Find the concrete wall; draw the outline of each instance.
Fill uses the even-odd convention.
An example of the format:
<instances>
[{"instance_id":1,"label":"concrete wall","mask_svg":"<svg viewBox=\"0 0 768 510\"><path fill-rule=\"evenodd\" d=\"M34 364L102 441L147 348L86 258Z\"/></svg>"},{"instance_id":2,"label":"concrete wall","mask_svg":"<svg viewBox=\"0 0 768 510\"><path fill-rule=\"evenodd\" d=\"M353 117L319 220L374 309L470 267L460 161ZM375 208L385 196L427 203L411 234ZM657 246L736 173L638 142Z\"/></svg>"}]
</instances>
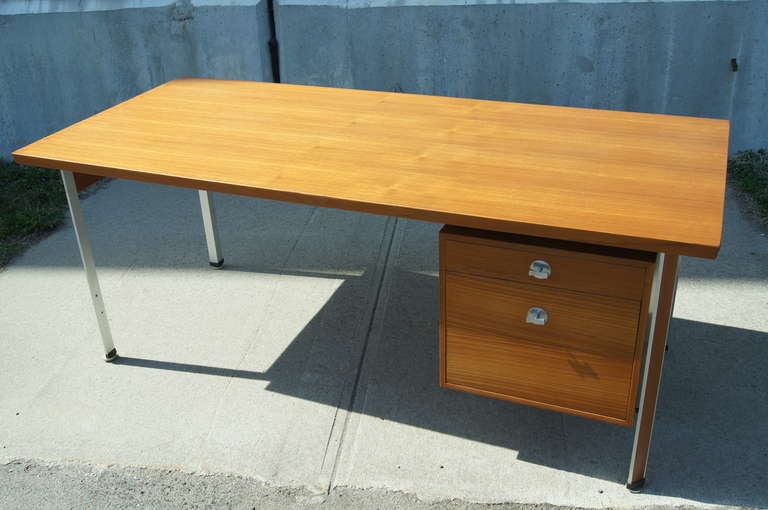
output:
<instances>
[{"instance_id":1,"label":"concrete wall","mask_svg":"<svg viewBox=\"0 0 768 510\"><path fill-rule=\"evenodd\" d=\"M495 3L450 1L388 0L278 0L278 36L281 46L281 73L284 81L381 90L388 90L538 103L714 117L732 119L732 150L768 145L768 1L587 1L529 0ZM739 69L735 74L731 69L731 58L737 58Z\"/></svg>"},{"instance_id":2,"label":"concrete wall","mask_svg":"<svg viewBox=\"0 0 768 510\"><path fill-rule=\"evenodd\" d=\"M269 38L265 0L238 1L224 0L192 3L152 0L59 0L50 2L2 0L0 4L0 157L9 158L12 150L161 83L180 76L201 76L256 80L272 80L266 42ZM160 5L156 7L132 8L138 5Z\"/></svg>"},{"instance_id":3,"label":"concrete wall","mask_svg":"<svg viewBox=\"0 0 768 510\"><path fill-rule=\"evenodd\" d=\"M488 4L483 0L276 0L282 79L288 82L437 94L540 103L732 118L732 150L768 145L768 0L630 1L608 0L502 0ZM0 0L0 157L48 133L174 77L190 75L271 81L266 0ZM739 72L731 72L730 58L738 59Z\"/></svg>"}]
</instances>

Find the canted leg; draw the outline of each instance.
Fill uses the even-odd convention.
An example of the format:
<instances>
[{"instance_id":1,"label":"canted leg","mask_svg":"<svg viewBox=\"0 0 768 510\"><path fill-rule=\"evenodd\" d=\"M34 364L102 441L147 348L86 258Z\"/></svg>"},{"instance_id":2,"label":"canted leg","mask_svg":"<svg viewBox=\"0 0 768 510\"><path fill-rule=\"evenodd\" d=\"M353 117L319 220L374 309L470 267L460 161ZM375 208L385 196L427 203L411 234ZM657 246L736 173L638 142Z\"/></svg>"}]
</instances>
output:
<instances>
[{"instance_id":1,"label":"canted leg","mask_svg":"<svg viewBox=\"0 0 768 510\"><path fill-rule=\"evenodd\" d=\"M638 415L636 422L634 441L627 486L632 491L638 491L643 487L646 477L646 470L660 384L668 330L673 308L676 289L679 256L660 253L657 257L653 281L649 310L651 315L648 327L648 337Z\"/></svg>"},{"instance_id":2,"label":"canted leg","mask_svg":"<svg viewBox=\"0 0 768 510\"><path fill-rule=\"evenodd\" d=\"M216 224L215 211L211 192L204 190L199 190L200 201L206 239L209 256L209 262L212 267L220 269L223 265L223 259L219 247L219 241L218 230Z\"/></svg>"},{"instance_id":3,"label":"canted leg","mask_svg":"<svg viewBox=\"0 0 768 510\"><path fill-rule=\"evenodd\" d=\"M118 356L114 346L105 308L95 268L90 241L88 239L83 219L75 181L72 172L66 171L61 171L63 182L82 261L85 271L93 305L104 349L106 361L112 361Z\"/></svg>"}]
</instances>

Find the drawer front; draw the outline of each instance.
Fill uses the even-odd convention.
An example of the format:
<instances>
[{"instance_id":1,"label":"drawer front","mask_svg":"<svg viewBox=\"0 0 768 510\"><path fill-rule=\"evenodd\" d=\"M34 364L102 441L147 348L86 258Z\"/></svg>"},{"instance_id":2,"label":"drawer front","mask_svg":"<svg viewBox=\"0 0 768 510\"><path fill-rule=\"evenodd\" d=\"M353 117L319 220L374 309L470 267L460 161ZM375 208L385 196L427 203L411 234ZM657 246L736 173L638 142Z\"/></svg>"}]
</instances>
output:
<instances>
[{"instance_id":1,"label":"drawer front","mask_svg":"<svg viewBox=\"0 0 768 510\"><path fill-rule=\"evenodd\" d=\"M524 244L506 243L500 246L475 241L472 237L460 238L453 236L444 240L442 255L445 270L512 280L544 287L554 287L641 301L646 271L645 265L623 263L622 259L612 259L607 257L582 253L556 250ZM532 268L535 261L543 261L546 265L540 264ZM535 271L543 267L549 269L548 275L545 271ZM530 274L532 270L539 278Z\"/></svg>"},{"instance_id":2,"label":"drawer front","mask_svg":"<svg viewBox=\"0 0 768 510\"><path fill-rule=\"evenodd\" d=\"M604 420L630 426L634 413L634 390L638 373L639 351L636 339L641 304L626 300L553 289L470 275L443 273L444 311L442 364L444 386ZM546 323L541 325L526 322L532 306L547 311Z\"/></svg>"}]
</instances>

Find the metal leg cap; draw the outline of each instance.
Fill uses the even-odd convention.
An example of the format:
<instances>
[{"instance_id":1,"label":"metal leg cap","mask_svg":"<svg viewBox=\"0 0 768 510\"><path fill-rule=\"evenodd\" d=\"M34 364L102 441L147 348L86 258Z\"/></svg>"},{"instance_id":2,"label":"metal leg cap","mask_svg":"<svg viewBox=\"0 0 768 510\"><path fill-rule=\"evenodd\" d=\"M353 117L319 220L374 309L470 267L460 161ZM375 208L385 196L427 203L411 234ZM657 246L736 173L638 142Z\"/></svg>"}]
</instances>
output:
<instances>
[{"instance_id":1,"label":"metal leg cap","mask_svg":"<svg viewBox=\"0 0 768 510\"><path fill-rule=\"evenodd\" d=\"M633 493L640 493L645 484L646 480L645 478L644 478L631 483L628 483L626 486L629 491Z\"/></svg>"},{"instance_id":2,"label":"metal leg cap","mask_svg":"<svg viewBox=\"0 0 768 510\"><path fill-rule=\"evenodd\" d=\"M209 262L209 265L214 268L219 269L223 267L224 260L222 258L220 261L216 262Z\"/></svg>"},{"instance_id":3,"label":"metal leg cap","mask_svg":"<svg viewBox=\"0 0 768 510\"><path fill-rule=\"evenodd\" d=\"M117 352L115 348L112 349L112 350L105 354L105 360L106 362L110 362L116 359L118 356Z\"/></svg>"}]
</instances>

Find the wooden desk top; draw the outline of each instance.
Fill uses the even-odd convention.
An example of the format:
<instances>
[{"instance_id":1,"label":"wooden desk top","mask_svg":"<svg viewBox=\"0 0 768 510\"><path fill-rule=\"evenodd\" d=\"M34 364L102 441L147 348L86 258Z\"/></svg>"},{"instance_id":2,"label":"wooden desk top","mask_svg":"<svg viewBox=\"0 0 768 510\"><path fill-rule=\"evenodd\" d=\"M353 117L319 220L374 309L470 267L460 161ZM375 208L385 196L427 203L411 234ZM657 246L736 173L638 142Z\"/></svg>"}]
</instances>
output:
<instances>
[{"instance_id":1,"label":"wooden desk top","mask_svg":"<svg viewBox=\"0 0 768 510\"><path fill-rule=\"evenodd\" d=\"M491 230L712 258L717 254L721 240L728 145L728 121L706 119L281 84L200 79L183 79L169 82L16 151L13 156L18 163L65 170L416 219Z\"/></svg>"}]
</instances>

